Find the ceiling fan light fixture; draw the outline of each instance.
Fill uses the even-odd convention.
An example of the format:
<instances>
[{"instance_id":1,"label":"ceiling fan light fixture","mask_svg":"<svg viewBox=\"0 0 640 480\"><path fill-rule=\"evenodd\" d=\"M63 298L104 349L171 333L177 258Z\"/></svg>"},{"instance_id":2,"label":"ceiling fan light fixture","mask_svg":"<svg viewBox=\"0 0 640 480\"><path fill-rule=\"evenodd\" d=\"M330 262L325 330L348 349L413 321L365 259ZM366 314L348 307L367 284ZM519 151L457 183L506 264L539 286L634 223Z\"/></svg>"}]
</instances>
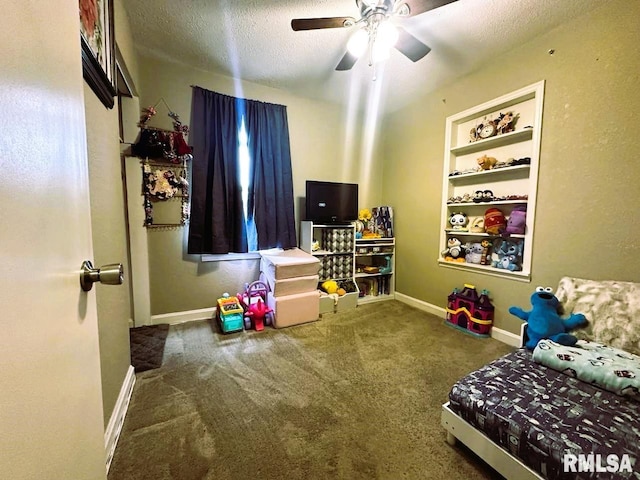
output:
<instances>
[{"instance_id":1,"label":"ceiling fan light fixture","mask_svg":"<svg viewBox=\"0 0 640 480\"><path fill-rule=\"evenodd\" d=\"M366 50L369 42L369 37L367 31L364 29L359 29L353 34L349 40L347 45L347 49L350 53L356 57L362 56Z\"/></svg>"},{"instance_id":2,"label":"ceiling fan light fixture","mask_svg":"<svg viewBox=\"0 0 640 480\"><path fill-rule=\"evenodd\" d=\"M410 8L406 3L402 3L398 8L396 12L397 15L405 17L410 15L411 11Z\"/></svg>"},{"instance_id":3,"label":"ceiling fan light fixture","mask_svg":"<svg viewBox=\"0 0 640 480\"><path fill-rule=\"evenodd\" d=\"M379 24L377 30L376 36L375 43L380 45L388 50L394 47L399 38L399 34L398 30L395 25L388 21L384 21Z\"/></svg>"}]
</instances>

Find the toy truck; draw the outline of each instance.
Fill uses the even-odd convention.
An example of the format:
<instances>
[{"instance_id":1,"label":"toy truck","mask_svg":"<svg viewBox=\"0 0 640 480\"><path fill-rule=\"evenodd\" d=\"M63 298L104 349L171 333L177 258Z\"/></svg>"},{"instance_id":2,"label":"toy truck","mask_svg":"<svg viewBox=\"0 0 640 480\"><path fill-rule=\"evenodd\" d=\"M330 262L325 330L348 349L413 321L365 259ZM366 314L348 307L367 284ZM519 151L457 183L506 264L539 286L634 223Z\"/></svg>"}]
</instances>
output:
<instances>
[{"instance_id":1,"label":"toy truck","mask_svg":"<svg viewBox=\"0 0 640 480\"><path fill-rule=\"evenodd\" d=\"M230 333L243 330L244 326L244 309L237 298L225 293L222 297L217 299L216 317L221 330L224 333Z\"/></svg>"}]
</instances>

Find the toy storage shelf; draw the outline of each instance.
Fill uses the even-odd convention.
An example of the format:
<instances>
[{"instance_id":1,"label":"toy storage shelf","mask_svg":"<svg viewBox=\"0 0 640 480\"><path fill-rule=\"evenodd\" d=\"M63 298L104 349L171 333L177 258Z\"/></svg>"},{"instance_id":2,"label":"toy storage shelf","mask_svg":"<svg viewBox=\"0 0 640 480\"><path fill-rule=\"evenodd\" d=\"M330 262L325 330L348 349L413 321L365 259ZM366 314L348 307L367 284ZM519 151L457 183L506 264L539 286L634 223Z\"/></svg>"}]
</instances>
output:
<instances>
[{"instance_id":1,"label":"toy storage shelf","mask_svg":"<svg viewBox=\"0 0 640 480\"><path fill-rule=\"evenodd\" d=\"M439 253L438 266L512 279L518 281L530 281L540 146L543 108L544 80L448 117L446 123ZM484 240L500 239L497 235L453 230L447 221L453 212L462 212L470 219L483 216L487 209L493 207L500 209L508 220L515 206L527 205L525 233L521 235L512 235L507 239L522 244L522 258L516 271L496 253L492 253L490 265L444 260L445 254L449 241L454 237L462 244L476 244ZM507 112L512 112L516 117L513 131L494 135L484 139L471 140L470 132ZM480 170L477 159L485 155L494 158L499 162L499 168ZM490 197L499 199L485 202L472 202L476 191L491 191ZM529 158L528 163L512 161ZM454 202L450 199L463 200Z\"/></svg>"},{"instance_id":2,"label":"toy storage shelf","mask_svg":"<svg viewBox=\"0 0 640 480\"><path fill-rule=\"evenodd\" d=\"M463 183L467 181L474 183L492 177L491 180L500 176L513 176L515 172L522 172L525 176L529 176L530 165L519 165L517 166L500 168L470 173L454 175L449 175L449 181L453 183Z\"/></svg>"},{"instance_id":3,"label":"toy storage shelf","mask_svg":"<svg viewBox=\"0 0 640 480\"><path fill-rule=\"evenodd\" d=\"M320 261L319 276L319 285L326 280L335 280L339 282L347 280L354 282L355 262L355 227L354 223L340 224L317 224L311 221L302 221L301 224L299 245L301 249L317 257ZM333 299L328 297L320 299L320 313L339 311L356 307L359 291L355 291L347 293L338 299L338 304L334 306Z\"/></svg>"},{"instance_id":4,"label":"toy storage shelf","mask_svg":"<svg viewBox=\"0 0 640 480\"><path fill-rule=\"evenodd\" d=\"M395 259L395 238L360 238L356 240L355 253L355 280L362 295L358 300L359 304L390 300L395 299L395 277L394 273ZM364 272L364 267L372 267L379 271L372 273Z\"/></svg>"},{"instance_id":5,"label":"toy storage shelf","mask_svg":"<svg viewBox=\"0 0 640 480\"><path fill-rule=\"evenodd\" d=\"M355 264L354 254L355 250L355 225L351 223L343 224L317 224L311 221L302 221L301 224L299 245L302 250L315 256L320 260L319 277L319 284L327 280L343 281L348 280L354 280ZM358 296L357 292L348 293L345 297ZM340 301L345 304L351 304L350 300L345 300L341 298ZM353 301L354 307L357 302Z\"/></svg>"}]
</instances>

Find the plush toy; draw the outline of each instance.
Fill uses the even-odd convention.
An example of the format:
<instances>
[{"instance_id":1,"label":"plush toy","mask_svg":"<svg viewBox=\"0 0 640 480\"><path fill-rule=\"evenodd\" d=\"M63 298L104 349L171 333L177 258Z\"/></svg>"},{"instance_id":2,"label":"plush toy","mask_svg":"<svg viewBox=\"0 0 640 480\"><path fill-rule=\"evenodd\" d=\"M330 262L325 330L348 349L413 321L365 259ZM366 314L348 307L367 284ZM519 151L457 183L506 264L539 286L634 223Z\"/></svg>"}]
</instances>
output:
<instances>
[{"instance_id":1,"label":"plush toy","mask_svg":"<svg viewBox=\"0 0 640 480\"><path fill-rule=\"evenodd\" d=\"M452 212L449 218L449 222L453 230L460 231L468 231L467 222L468 224L468 218L466 213L460 212Z\"/></svg>"},{"instance_id":2,"label":"plush toy","mask_svg":"<svg viewBox=\"0 0 640 480\"><path fill-rule=\"evenodd\" d=\"M321 285L322 290L329 294L333 294L337 293L338 287L338 283L334 280L328 280L324 282Z\"/></svg>"},{"instance_id":3,"label":"plush toy","mask_svg":"<svg viewBox=\"0 0 640 480\"><path fill-rule=\"evenodd\" d=\"M514 207L507 221L505 232L507 234L524 234L526 225L526 206L521 205Z\"/></svg>"},{"instance_id":4,"label":"plush toy","mask_svg":"<svg viewBox=\"0 0 640 480\"><path fill-rule=\"evenodd\" d=\"M558 299L553 293L553 289L549 287L537 287L531 298L532 310L527 312L518 307L513 306L508 309L510 313L524 321L528 322L526 348L532 351L541 339L549 339L557 343L569 346L574 345L577 341L576 337L567 332L588 323L583 314L572 314L566 319L561 318L558 312L560 304Z\"/></svg>"},{"instance_id":5,"label":"plush toy","mask_svg":"<svg viewBox=\"0 0 640 480\"><path fill-rule=\"evenodd\" d=\"M469 221L469 228L470 232L477 233L483 233L485 232L484 221L484 217L472 217Z\"/></svg>"},{"instance_id":6,"label":"plush toy","mask_svg":"<svg viewBox=\"0 0 640 480\"><path fill-rule=\"evenodd\" d=\"M488 170L493 169L497 162L497 159L493 157L488 157L486 154L481 157L477 159L477 162L480 170Z\"/></svg>"},{"instance_id":7,"label":"plush toy","mask_svg":"<svg viewBox=\"0 0 640 480\"><path fill-rule=\"evenodd\" d=\"M467 252L465 256L466 263L480 264L482 259L483 248L480 242L476 242L474 243L469 243L465 245Z\"/></svg>"},{"instance_id":8,"label":"plush toy","mask_svg":"<svg viewBox=\"0 0 640 480\"><path fill-rule=\"evenodd\" d=\"M513 131L516 119L519 115L518 114L514 115L512 111L505 113L500 113L498 118L497 129L497 133L500 134L507 133Z\"/></svg>"},{"instance_id":9,"label":"plush toy","mask_svg":"<svg viewBox=\"0 0 640 480\"><path fill-rule=\"evenodd\" d=\"M465 262L465 256L466 252L464 247L461 243L460 240L454 237L450 237L447 242L447 247L442 253L446 261L452 261L461 263Z\"/></svg>"},{"instance_id":10,"label":"plush toy","mask_svg":"<svg viewBox=\"0 0 640 480\"><path fill-rule=\"evenodd\" d=\"M482 252L481 253L481 259L480 264L483 265L490 265L491 263L491 251L492 245L490 241L486 239L481 241Z\"/></svg>"},{"instance_id":11,"label":"plush toy","mask_svg":"<svg viewBox=\"0 0 640 480\"><path fill-rule=\"evenodd\" d=\"M499 269L503 269L513 271L520 271L522 268L523 240L500 239L494 240L492 259L492 266Z\"/></svg>"},{"instance_id":12,"label":"plush toy","mask_svg":"<svg viewBox=\"0 0 640 480\"><path fill-rule=\"evenodd\" d=\"M498 235L502 233L506 226L506 220L504 215L502 211L497 208L493 207L486 210L484 217L484 223L485 231L491 235Z\"/></svg>"}]
</instances>

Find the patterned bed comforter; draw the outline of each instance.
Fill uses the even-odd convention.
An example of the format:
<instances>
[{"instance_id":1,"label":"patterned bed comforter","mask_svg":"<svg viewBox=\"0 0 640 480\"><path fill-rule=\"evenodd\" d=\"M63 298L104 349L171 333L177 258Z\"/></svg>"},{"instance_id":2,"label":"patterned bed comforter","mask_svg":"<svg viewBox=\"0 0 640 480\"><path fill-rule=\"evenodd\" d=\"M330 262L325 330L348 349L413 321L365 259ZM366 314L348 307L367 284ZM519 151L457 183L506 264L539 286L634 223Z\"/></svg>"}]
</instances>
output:
<instances>
[{"instance_id":1,"label":"patterned bed comforter","mask_svg":"<svg viewBox=\"0 0 640 480\"><path fill-rule=\"evenodd\" d=\"M454 385L449 395L451 409L461 417L544 477L550 479L640 479L640 403L590 385L534 362L529 351L521 349L507 355L466 376ZM632 472L564 473L562 456L566 453L607 457L612 454L629 458Z\"/></svg>"}]
</instances>

